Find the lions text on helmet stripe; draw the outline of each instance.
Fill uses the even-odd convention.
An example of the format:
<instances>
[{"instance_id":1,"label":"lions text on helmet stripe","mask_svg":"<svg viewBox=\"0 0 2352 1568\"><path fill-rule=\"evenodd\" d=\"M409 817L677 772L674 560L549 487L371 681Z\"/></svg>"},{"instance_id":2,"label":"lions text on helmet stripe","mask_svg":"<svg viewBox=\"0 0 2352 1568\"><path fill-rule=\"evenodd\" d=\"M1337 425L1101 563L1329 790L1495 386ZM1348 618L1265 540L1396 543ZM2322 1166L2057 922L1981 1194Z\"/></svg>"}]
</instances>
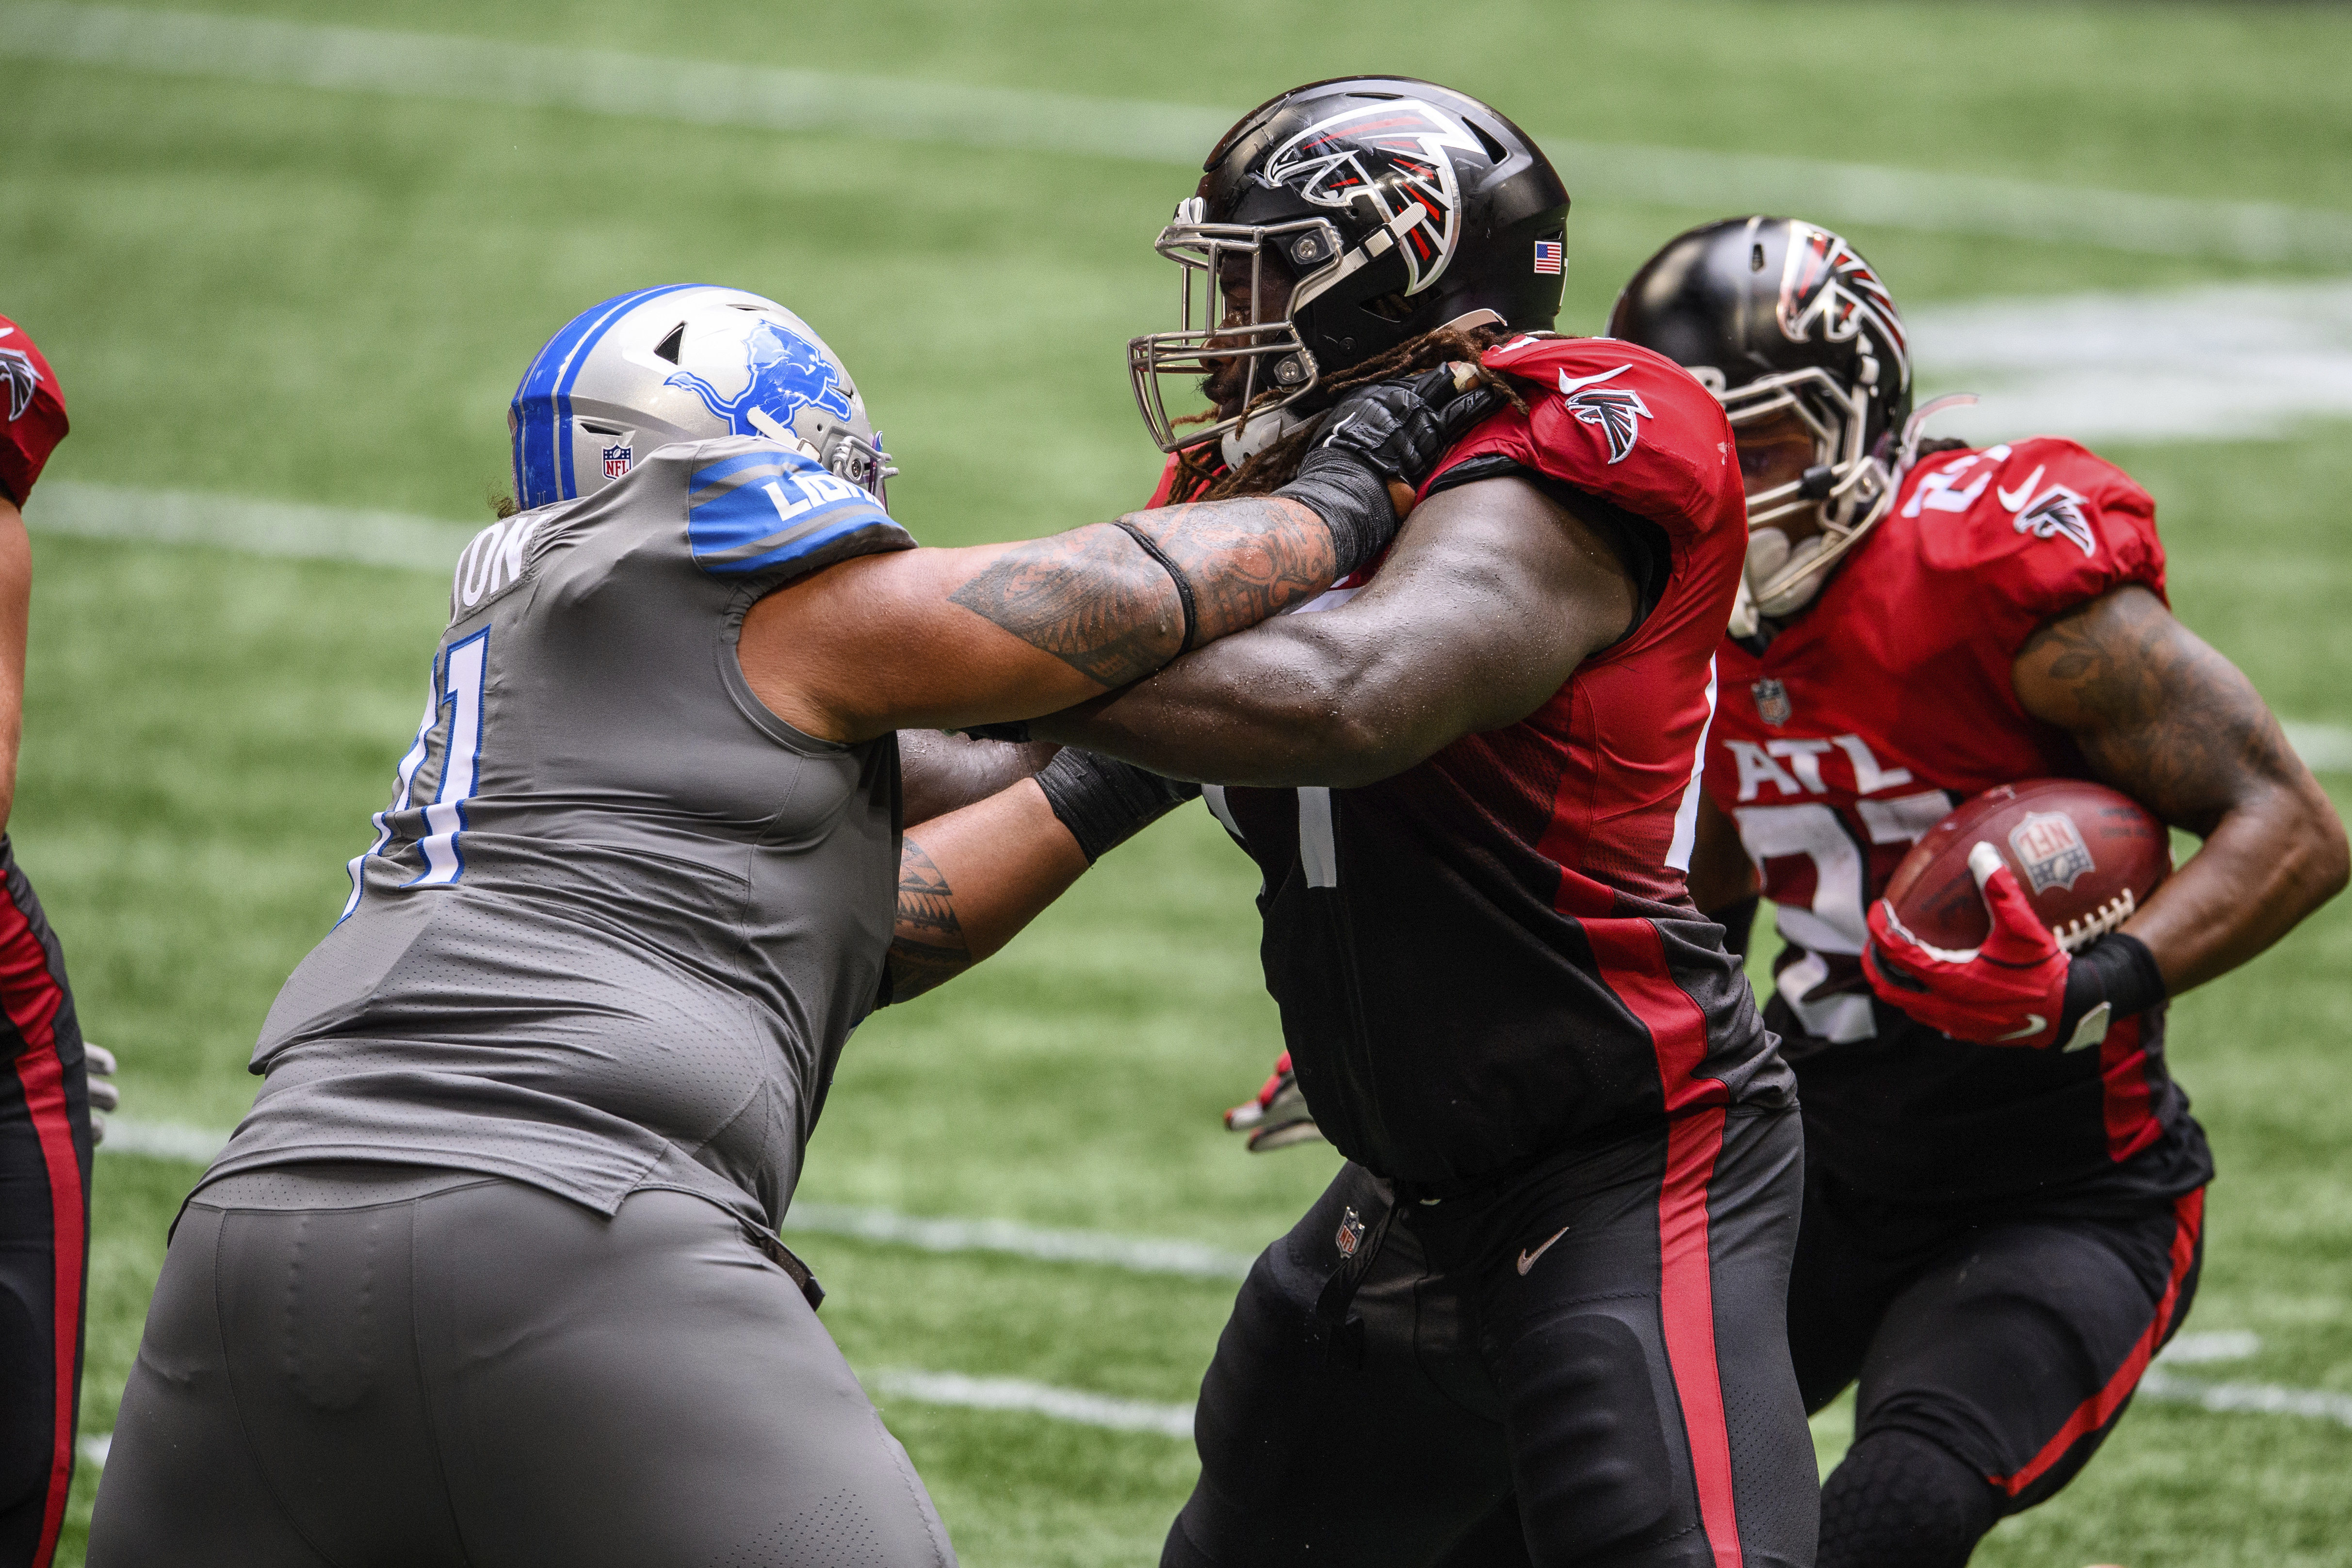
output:
<instances>
[{"instance_id":1,"label":"lions text on helmet stripe","mask_svg":"<svg viewBox=\"0 0 2352 1568\"><path fill-rule=\"evenodd\" d=\"M735 434L761 436L816 463L833 475L881 498L891 470L846 366L804 322L773 300L743 291L703 285L671 285L635 291L604 302L564 326L540 351L519 386L510 414L519 504L527 509L589 494L626 476L646 456L666 444Z\"/></svg>"}]
</instances>

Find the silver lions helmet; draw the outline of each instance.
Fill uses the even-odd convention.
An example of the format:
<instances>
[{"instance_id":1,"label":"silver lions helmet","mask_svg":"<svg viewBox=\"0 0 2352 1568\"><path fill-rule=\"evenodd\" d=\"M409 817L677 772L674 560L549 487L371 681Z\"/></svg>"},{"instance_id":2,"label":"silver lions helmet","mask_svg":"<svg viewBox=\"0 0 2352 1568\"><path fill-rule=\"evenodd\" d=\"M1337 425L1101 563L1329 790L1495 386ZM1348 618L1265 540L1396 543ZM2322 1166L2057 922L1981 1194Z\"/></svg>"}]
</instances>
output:
<instances>
[{"instance_id":1,"label":"silver lions helmet","mask_svg":"<svg viewBox=\"0 0 2352 1568\"><path fill-rule=\"evenodd\" d=\"M572 319L541 348L523 377L509 411L518 503L524 510L593 493L625 474L640 456L666 444L739 434L762 436L813 458L884 501L886 480L896 474L845 365L812 329L776 301L744 291L705 285L671 285L639 290L609 299Z\"/></svg>"}]
</instances>

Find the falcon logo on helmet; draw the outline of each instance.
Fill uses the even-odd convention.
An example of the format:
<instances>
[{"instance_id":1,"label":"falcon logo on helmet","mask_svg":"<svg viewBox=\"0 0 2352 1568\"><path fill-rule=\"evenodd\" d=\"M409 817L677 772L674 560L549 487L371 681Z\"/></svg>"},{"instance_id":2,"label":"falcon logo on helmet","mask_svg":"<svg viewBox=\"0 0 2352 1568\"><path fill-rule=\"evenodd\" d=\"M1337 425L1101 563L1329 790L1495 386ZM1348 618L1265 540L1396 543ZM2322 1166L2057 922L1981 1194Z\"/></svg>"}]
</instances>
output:
<instances>
[{"instance_id":1,"label":"falcon logo on helmet","mask_svg":"<svg viewBox=\"0 0 2352 1568\"><path fill-rule=\"evenodd\" d=\"M1620 463L1633 451L1639 436L1638 419L1654 416L1638 392L1633 389L1601 386L1631 368L1630 363L1594 376L1571 380L1563 370L1559 375L1559 389L1570 410L1580 422L1601 429L1610 452L1609 464Z\"/></svg>"},{"instance_id":2,"label":"falcon logo on helmet","mask_svg":"<svg viewBox=\"0 0 2352 1568\"><path fill-rule=\"evenodd\" d=\"M1277 149L1254 178L1270 187L1289 187L1316 205L1344 208L1364 194L1377 203L1403 254L1408 271L1407 297L1420 292L1435 281L1454 256L1460 232L1460 185L1450 153L1454 150L1485 156L1480 144L1460 122L1422 99L1402 99L1355 109L1320 120Z\"/></svg>"},{"instance_id":3,"label":"falcon logo on helmet","mask_svg":"<svg viewBox=\"0 0 2352 1568\"><path fill-rule=\"evenodd\" d=\"M1890 294L1869 265L1839 235L1809 225L1794 223L1785 256L1778 311L1780 329L1792 342L1812 341L1817 327L1824 342L1838 343L1855 339L1866 322L1874 328L1897 360L1901 378L1908 380L1906 337Z\"/></svg>"},{"instance_id":4,"label":"falcon logo on helmet","mask_svg":"<svg viewBox=\"0 0 2352 1568\"><path fill-rule=\"evenodd\" d=\"M2077 546L2088 557L2095 555L2096 542L2093 529L2081 507L2085 497L2063 486L2054 485L2031 503L2015 517L2014 528L2021 534L2030 532L2042 540L2062 536Z\"/></svg>"},{"instance_id":5,"label":"falcon logo on helmet","mask_svg":"<svg viewBox=\"0 0 2352 1568\"><path fill-rule=\"evenodd\" d=\"M29 355L21 350L11 349L0 349L0 383L5 383L8 395L8 419L12 423L21 418L30 406L41 382L41 378Z\"/></svg>"}]
</instances>

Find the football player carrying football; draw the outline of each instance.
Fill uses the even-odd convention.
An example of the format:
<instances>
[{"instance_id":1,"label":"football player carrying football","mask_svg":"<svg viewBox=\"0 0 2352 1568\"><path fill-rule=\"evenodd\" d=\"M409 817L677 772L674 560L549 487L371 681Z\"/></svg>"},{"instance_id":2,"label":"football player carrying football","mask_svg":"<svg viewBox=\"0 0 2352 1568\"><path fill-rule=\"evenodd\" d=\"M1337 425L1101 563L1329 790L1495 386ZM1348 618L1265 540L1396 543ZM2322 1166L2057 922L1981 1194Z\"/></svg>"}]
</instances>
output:
<instances>
[{"instance_id":1,"label":"football player carrying football","mask_svg":"<svg viewBox=\"0 0 2352 1568\"><path fill-rule=\"evenodd\" d=\"M73 1470L84 1322L92 1132L103 1128L90 1109L111 1107L110 1059L83 1040L59 946L5 831L13 803L21 723L32 561L20 508L68 425L65 404L49 364L21 326L0 316L0 1045L12 1067L0 1076L0 1568L46 1567L54 1554Z\"/></svg>"},{"instance_id":2,"label":"football player carrying football","mask_svg":"<svg viewBox=\"0 0 2352 1568\"><path fill-rule=\"evenodd\" d=\"M2197 1284L2209 1149L2164 1061L2164 1000L2252 959L2346 883L2346 839L2331 806L2246 678L2170 615L2151 497L2120 470L2063 438L1922 445L1904 326L1883 282L1844 240L1801 221L1745 216L1685 233L1641 268L1617 302L1609 331L1685 364L1720 397L1737 435L1751 528L1740 608L1723 646L1690 878L1694 896L1744 947L1759 892L1776 903L1783 947L1767 1014L1798 1074L1806 1137L1806 1198L1790 1300L1790 1343L1809 1410L1860 1378L1853 1446L1822 1493L1822 1568L1936 1568L1962 1563L1997 1520L2046 1500L2077 1473L2117 1420L2148 1360L2183 1320ZM1910 935L1879 894L1908 846L1960 802L1994 786L2048 777L2101 779L2206 841L2201 851L2116 928L2063 952L2005 865L1983 883L1994 934L1973 953L1932 949ZM2025 860L2036 889L2082 867Z\"/></svg>"},{"instance_id":3,"label":"football player carrying football","mask_svg":"<svg viewBox=\"0 0 2352 1568\"><path fill-rule=\"evenodd\" d=\"M1685 891L1715 657L1746 542L1732 434L1705 388L1662 356L1620 343L1553 338L1568 195L1538 148L1493 108L1422 80L1355 78L1299 88L1255 110L1223 138L1158 247L1185 267L1185 327L1130 346L1139 402L1171 462L1159 501L1252 492L1280 482L1301 446L1291 422L1337 387L1493 345L1475 371L1515 399L1447 453L1392 550L1323 598L1034 729L1208 785L1211 809L1263 871L1264 965L1305 1093L1349 1164L1298 1225L1256 1260L1203 1382L1196 1429L1202 1474L1163 1547L1166 1564L1422 1564L1498 1528L1546 1563L1801 1565L1813 1560L1815 1469L1786 1352L1784 1312L1801 1174L1790 1077L1719 934ZM1213 419L1189 433L1166 413L1161 378L1206 376ZM1193 314L1195 280L1224 307Z\"/></svg>"},{"instance_id":4,"label":"football player carrying football","mask_svg":"<svg viewBox=\"0 0 2352 1568\"><path fill-rule=\"evenodd\" d=\"M803 323L767 298L681 285L620 296L568 324L533 360L510 412L520 510L487 528L460 557L425 710L338 923L287 981L253 1056L267 1083L177 1222L118 1424L89 1561L261 1568L330 1562L640 1566L658 1563L946 1564L953 1556L924 1490L814 1315L814 1282L774 1238L848 1030L877 1005L934 985L1003 942L1123 832L1177 798L1161 783L1077 754L968 806L925 779L932 817L904 841L898 728L1020 718L1103 692L1324 589L1375 554L1398 526L1391 483L1412 483L1494 399L1439 371L1350 393L1294 479L1275 495L1155 512L1035 541L922 550L881 505L887 465L846 370Z\"/></svg>"}]
</instances>

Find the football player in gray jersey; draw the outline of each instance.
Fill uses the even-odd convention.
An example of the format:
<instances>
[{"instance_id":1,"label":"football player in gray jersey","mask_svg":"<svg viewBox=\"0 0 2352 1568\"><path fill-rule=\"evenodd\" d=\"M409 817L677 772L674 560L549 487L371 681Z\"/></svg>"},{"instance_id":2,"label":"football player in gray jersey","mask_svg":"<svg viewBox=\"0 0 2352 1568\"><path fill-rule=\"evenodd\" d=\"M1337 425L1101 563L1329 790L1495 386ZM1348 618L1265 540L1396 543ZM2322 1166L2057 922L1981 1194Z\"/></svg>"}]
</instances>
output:
<instances>
[{"instance_id":1,"label":"football player in gray jersey","mask_svg":"<svg viewBox=\"0 0 2352 1568\"><path fill-rule=\"evenodd\" d=\"M287 981L259 1034L257 1101L180 1217L124 1399L89 1550L94 1566L364 1564L946 1564L953 1555L925 1491L814 1316L815 1285L775 1237L846 1034L874 1007L933 985L1001 946L1112 843L1178 800L1174 785L1072 751L1028 779L1034 753L925 744L910 791L895 731L1022 720L1099 695L1321 591L1383 547L1428 465L1494 402L1440 371L1348 393L1295 483L1271 497L1157 510L1035 541L922 550L883 507L887 460L845 367L803 323L770 299L683 285L618 297L569 323L534 359L511 408L520 510L486 528L460 557L423 713L337 924ZM902 839L910 792L931 816Z\"/></svg>"}]
</instances>

